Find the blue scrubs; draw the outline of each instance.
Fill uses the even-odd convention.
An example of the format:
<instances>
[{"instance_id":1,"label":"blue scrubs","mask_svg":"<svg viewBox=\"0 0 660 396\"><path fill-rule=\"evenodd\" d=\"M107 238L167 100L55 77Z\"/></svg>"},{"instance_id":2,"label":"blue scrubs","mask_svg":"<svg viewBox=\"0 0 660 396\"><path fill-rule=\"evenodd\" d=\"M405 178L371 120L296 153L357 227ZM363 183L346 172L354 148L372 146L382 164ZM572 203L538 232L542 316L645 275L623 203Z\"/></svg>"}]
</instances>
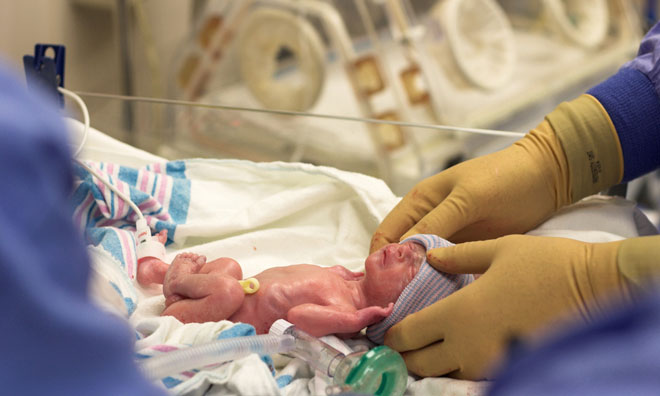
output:
<instances>
[{"instance_id":1,"label":"blue scrubs","mask_svg":"<svg viewBox=\"0 0 660 396\"><path fill-rule=\"evenodd\" d=\"M566 395L585 396L660 395L660 295L652 296L630 308L613 314L609 317L591 325L575 329L547 343L535 351L516 351L503 371L499 374L489 393L492 396L534 396Z\"/></svg>"},{"instance_id":2,"label":"blue scrubs","mask_svg":"<svg viewBox=\"0 0 660 396\"><path fill-rule=\"evenodd\" d=\"M638 53L635 59L627 63L615 74L603 82L590 89L587 93L592 95L603 105L614 125L621 145L624 163L623 183L629 181L660 167L660 23L657 23L644 37L640 45Z\"/></svg>"},{"instance_id":3,"label":"blue scrubs","mask_svg":"<svg viewBox=\"0 0 660 396\"><path fill-rule=\"evenodd\" d=\"M51 106L30 95L16 77L9 74L8 69L0 65L0 302L2 306L0 322L0 393L10 395L155 395L165 393L141 376L133 359L134 335L125 322L101 311L91 304L87 291L89 261L79 232L75 229L67 199L72 190L72 175L71 152L61 117Z\"/></svg>"}]
</instances>

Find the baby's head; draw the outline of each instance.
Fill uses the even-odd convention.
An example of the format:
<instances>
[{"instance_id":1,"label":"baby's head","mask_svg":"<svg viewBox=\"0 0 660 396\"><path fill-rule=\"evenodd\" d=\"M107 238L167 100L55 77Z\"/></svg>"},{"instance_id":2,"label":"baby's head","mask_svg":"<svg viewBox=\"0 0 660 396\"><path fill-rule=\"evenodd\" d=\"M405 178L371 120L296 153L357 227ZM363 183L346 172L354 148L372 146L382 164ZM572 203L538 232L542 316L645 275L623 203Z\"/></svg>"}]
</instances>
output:
<instances>
[{"instance_id":1,"label":"baby's head","mask_svg":"<svg viewBox=\"0 0 660 396\"><path fill-rule=\"evenodd\" d=\"M363 285L365 294L371 305L387 306L390 302L395 302L405 288L417 274L421 265L426 257L426 249L421 245L411 241L401 244L395 243L389 244L368 256L365 262L365 277Z\"/></svg>"}]
</instances>

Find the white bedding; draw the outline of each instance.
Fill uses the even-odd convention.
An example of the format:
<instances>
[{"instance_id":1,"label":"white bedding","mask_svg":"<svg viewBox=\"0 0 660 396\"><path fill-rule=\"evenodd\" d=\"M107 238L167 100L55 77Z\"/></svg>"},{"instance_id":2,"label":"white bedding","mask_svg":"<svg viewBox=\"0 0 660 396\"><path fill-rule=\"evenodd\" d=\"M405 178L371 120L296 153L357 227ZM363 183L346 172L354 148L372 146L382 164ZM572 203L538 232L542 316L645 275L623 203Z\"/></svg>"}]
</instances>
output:
<instances>
[{"instance_id":1,"label":"white bedding","mask_svg":"<svg viewBox=\"0 0 660 396\"><path fill-rule=\"evenodd\" d=\"M168 262L180 251L193 251L214 258L225 256L234 258L241 263L246 278L269 267L300 263L330 266L340 264L352 270L360 270L367 254L371 234L398 199L382 181L363 175L304 164L278 163L259 164L246 161L193 159L185 161L186 175L190 180L190 205L186 222L177 227L173 243L166 248ZM324 387L302 363L278 357L274 361L275 375L263 360L255 355L216 368L180 376L164 384L173 394L243 394L296 395L322 393ZM239 333L246 329L227 321L213 323L184 325L172 318L158 316L165 303L159 287L141 288L132 280L124 288L138 304L128 320L141 337L136 344L136 351L150 356L159 353L157 346L166 345L177 347L211 341L221 334ZM564 211L531 233L572 237L583 240L602 241L634 236L655 231L631 202L620 199L592 198ZM164 159L122 143L92 129L80 159L112 163L138 168ZM102 301L104 307L120 315L128 315L122 308L122 300L105 286L107 280L121 278L111 267L116 265L112 257L100 248L89 247L95 276L92 285L93 297ZM407 395L476 395L484 393L488 383L436 378L415 381L411 380ZM79 133L81 124L71 121L70 128Z\"/></svg>"}]
</instances>

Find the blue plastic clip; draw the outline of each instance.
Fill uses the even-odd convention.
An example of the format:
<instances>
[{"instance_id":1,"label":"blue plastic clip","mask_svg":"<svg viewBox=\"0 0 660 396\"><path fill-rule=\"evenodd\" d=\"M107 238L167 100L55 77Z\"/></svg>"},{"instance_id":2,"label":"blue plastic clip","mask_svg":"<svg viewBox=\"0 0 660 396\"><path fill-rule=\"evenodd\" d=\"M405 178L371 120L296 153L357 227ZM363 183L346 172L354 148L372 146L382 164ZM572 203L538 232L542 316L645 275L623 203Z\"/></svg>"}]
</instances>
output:
<instances>
[{"instance_id":1,"label":"blue plastic clip","mask_svg":"<svg viewBox=\"0 0 660 396\"><path fill-rule=\"evenodd\" d=\"M34 56L26 55L23 57L23 61L27 84L30 89L38 91L41 94L46 94L58 103L62 108L64 105L64 99L61 93L56 88L64 86L65 48L63 45L44 44L35 44ZM52 58L46 56L46 52L49 48L53 49L55 56Z\"/></svg>"}]
</instances>

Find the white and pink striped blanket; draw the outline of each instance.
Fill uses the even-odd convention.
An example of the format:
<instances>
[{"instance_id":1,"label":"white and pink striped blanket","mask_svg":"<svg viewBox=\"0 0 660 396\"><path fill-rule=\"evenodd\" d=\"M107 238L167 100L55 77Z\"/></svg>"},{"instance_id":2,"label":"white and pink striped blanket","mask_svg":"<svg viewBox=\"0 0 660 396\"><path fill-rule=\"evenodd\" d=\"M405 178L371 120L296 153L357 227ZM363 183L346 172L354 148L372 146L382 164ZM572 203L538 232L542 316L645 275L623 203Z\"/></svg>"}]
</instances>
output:
<instances>
[{"instance_id":1,"label":"white and pink striped blanket","mask_svg":"<svg viewBox=\"0 0 660 396\"><path fill-rule=\"evenodd\" d=\"M154 233L164 230L168 231L168 244L173 241L177 230L177 226L186 222L190 198L190 181L185 174L186 167L184 161L160 162L146 165L138 169L105 162L86 161L86 164L102 176L137 205ZM99 180L82 167L76 164L76 186L71 200L74 206L74 220L84 234L89 244L102 249L111 255L117 262L130 281L135 279L137 265L135 233L135 223L138 216L126 202ZM133 298L126 295L124 282L112 282L114 287L121 290L130 316L135 308L136 302Z\"/></svg>"}]
</instances>

